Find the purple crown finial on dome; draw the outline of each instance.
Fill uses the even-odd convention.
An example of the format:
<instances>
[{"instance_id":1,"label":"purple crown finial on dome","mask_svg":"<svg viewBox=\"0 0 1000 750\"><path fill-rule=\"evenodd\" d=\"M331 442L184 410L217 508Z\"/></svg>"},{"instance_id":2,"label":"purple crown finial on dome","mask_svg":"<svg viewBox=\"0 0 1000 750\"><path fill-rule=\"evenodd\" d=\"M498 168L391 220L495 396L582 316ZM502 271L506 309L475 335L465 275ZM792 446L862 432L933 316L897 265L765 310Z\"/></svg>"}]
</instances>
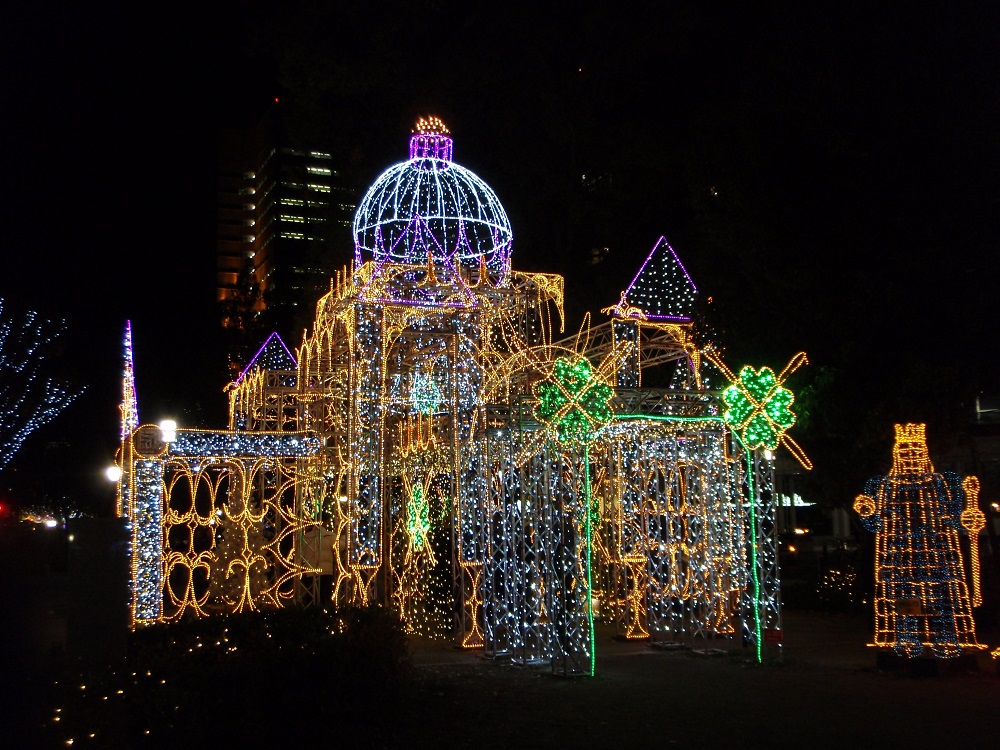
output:
<instances>
[{"instance_id":1,"label":"purple crown finial on dome","mask_svg":"<svg viewBox=\"0 0 1000 750\"><path fill-rule=\"evenodd\" d=\"M434 159L451 162L453 158L453 139L449 136L450 131L442 120L435 116L418 118L410 138L409 159Z\"/></svg>"}]
</instances>

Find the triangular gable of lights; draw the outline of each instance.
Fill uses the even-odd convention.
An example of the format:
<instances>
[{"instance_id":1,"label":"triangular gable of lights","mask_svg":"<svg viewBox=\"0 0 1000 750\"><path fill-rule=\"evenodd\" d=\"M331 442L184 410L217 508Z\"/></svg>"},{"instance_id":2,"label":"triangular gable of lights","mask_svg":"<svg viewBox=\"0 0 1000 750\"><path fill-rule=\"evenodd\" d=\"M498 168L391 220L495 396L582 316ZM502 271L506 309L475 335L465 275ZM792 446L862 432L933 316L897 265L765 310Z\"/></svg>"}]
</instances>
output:
<instances>
[{"instance_id":1,"label":"triangular gable of lights","mask_svg":"<svg viewBox=\"0 0 1000 750\"><path fill-rule=\"evenodd\" d=\"M288 371L297 369L297 361L277 332L272 332L258 351L250 361L238 378L237 383L251 370L255 367L273 371Z\"/></svg>"},{"instance_id":2,"label":"triangular gable of lights","mask_svg":"<svg viewBox=\"0 0 1000 750\"><path fill-rule=\"evenodd\" d=\"M639 310L650 320L658 320L670 322L689 322L698 290L672 247L661 235L623 295L623 301L629 307Z\"/></svg>"}]
</instances>

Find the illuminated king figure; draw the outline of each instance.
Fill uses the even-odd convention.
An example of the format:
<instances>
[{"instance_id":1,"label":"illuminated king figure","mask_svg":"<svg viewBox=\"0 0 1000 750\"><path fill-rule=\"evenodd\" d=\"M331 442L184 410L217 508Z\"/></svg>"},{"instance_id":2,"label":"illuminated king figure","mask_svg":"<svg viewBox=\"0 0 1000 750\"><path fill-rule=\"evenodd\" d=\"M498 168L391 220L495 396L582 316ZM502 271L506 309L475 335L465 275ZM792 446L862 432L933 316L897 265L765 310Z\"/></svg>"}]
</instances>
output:
<instances>
[{"instance_id":1,"label":"illuminated king figure","mask_svg":"<svg viewBox=\"0 0 1000 750\"><path fill-rule=\"evenodd\" d=\"M936 473L929 458L924 424L896 424L893 465L889 475L870 478L863 494L855 498L854 507L866 528L876 534L875 595L875 647L894 648L897 653L910 657L921 656L927 648L936 657L956 657L965 649L983 649L976 639L969 589L966 582L958 532L968 514L962 515L968 490L979 486L973 476L962 482L954 472ZM975 502L978 492L968 492L970 502Z\"/></svg>"}]
</instances>

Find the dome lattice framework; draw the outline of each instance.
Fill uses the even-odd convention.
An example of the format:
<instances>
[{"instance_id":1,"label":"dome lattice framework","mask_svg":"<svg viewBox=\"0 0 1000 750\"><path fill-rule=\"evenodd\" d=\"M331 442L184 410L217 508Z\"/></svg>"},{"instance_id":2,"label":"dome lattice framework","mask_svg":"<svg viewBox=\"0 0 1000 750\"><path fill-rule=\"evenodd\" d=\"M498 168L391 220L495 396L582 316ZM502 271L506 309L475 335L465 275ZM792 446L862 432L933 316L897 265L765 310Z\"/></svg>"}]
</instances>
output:
<instances>
[{"instance_id":1,"label":"dome lattice framework","mask_svg":"<svg viewBox=\"0 0 1000 750\"><path fill-rule=\"evenodd\" d=\"M353 224L357 266L370 258L379 262L424 263L428 259L451 268L478 266L482 260L492 272L502 274L508 269L512 242L512 231L506 212L493 190L474 173L453 161L453 140L440 120L432 118L419 121L410 139L408 160L390 167L377 178L358 205Z\"/></svg>"}]
</instances>

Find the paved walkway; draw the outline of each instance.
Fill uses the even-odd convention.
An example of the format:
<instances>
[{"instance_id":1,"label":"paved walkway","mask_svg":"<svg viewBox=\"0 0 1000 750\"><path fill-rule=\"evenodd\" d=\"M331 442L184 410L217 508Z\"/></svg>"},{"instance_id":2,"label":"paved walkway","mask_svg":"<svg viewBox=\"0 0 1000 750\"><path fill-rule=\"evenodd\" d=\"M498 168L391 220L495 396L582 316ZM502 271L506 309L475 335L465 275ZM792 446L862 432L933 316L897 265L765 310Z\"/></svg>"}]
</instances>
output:
<instances>
[{"instance_id":1,"label":"paved walkway","mask_svg":"<svg viewBox=\"0 0 1000 750\"><path fill-rule=\"evenodd\" d=\"M405 741L412 747L440 747L455 741L474 748L559 747L578 742L593 747L618 747L638 742L649 747L771 748L818 748L935 747L960 741L970 747L997 747L1000 740L996 711L1000 710L1000 678L977 670L950 669L936 676L920 676L908 670L879 671L874 651L864 646L871 634L866 616L788 611L784 613L785 650L781 663L751 664L743 655L695 656L689 651L660 651L643 643L615 641L604 627L598 631L596 677L567 680L553 677L548 667L518 668L485 660L476 654L433 642L414 643L413 654L417 670L416 687L407 698L411 722L405 730L390 722L374 745L390 747ZM982 634L981 640L996 648L1000 640L995 634Z\"/></svg>"}]
</instances>

